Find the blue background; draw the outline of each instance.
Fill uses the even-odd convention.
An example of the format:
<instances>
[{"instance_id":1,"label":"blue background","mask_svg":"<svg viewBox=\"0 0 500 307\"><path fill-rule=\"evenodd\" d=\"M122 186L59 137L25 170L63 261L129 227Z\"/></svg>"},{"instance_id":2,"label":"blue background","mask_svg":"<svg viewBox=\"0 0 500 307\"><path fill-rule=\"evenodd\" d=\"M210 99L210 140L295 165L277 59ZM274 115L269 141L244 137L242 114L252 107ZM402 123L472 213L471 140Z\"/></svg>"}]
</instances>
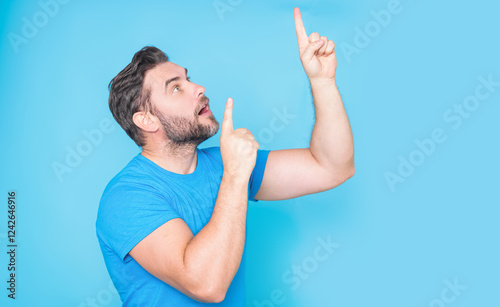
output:
<instances>
[{"instance_id":1,"label":"blue background","mask_svg":"<svg viewBox=\"0 0 500 307\"><path fill-rule=\"evenodd\" d=\"M500 90L499 86L455 129L442 116L474 92L482 77L500 81L499 4L494 1L400 1L398 14L392 14L387 26L376 26L373 11L387 10L392 1L235 1L72 1L58 5L58 11L43 20L43 8L35 1L2 1L0 5L1 129L1 207L0 300L1 306L89 306L92 299L100 306L120 306L119 296L109 288L109 279L95 235L95 220L100 196L106 184L139 150L113 119L107 105L107 83L130 61L134 53L146 45L154 45L165 51L172 61L187 68L192 81L205 86L215 116L220 122L227 97L234 97L234 126L249 128L264 149L306 148L314 122L313 104L308 81L299 60L292 7L299 6L308 35L314 30L334 41L338 60L337 82L353 129L356 157L356 175L341 186L326 192L278 202L250 202L248 214L247 287L247 306L496 306L500 304L499 198L498 191ZM17 300L7 299L7 191L17 191ZM415 140L428 139L437 127L447 136L404 181L391 186L384 176L388 171L398 175L399 157L407 158L418 149ZM53 163L64 164L69 151L79 148L87 154L58 178ZM329 238L339 246L324 262L313 258L319 240ZM22 34L24 18L31 21L39 17L37 32L17 46L8 37ZM309 272L296 289L282 277L295 265L305 267ZM373 26L369 43L349 56L345 51L347 44L355 47L356 27L365 33ZM103 132L100 141L90 147L84 132L97 130L102 121L111 120L113 131ZM295 116L279 131L270 130L270 122L283 110ZM467 287L456 293L447 290L454 280ZM199 147L218 146L220 132ZM456 298L443 304L442 294ZM274 293L280 293L280 299L271 304Z\"/></svg>"}]
</instances>

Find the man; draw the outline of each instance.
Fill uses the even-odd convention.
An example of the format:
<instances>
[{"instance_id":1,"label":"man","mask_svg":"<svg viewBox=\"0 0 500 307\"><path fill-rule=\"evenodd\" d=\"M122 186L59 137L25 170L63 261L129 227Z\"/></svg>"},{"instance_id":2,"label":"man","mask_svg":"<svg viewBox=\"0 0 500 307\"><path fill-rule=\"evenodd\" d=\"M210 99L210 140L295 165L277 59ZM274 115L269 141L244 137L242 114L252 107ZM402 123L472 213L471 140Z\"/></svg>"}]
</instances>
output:
<instances>
[{"instance_id":1,"label":"man","mask_svg":"<svg viewBox=\"0 0 500 307\"><path fill-rule=\"evenodd\" d=\"M208 98L204 95L205 89L189 80L187 70L169 61L167 56L157 48L145 47L134 55L132 62L111 81L109 105L115 119L142 150L107 186L101 199L96 224L97 235L107 268L125 306L200 306L206 303L217 303L221 306L245 306L244 257L247 206L249 201L288 199L332 189L354 175L354 159L352 133L335 81L336 61L333 42L315 32L308 37L304 28L299 9L295 7L294 14L300 57L304 69L309 78L315 106L316 118L309 148L270 151L261 149L249 130L242 128L233 130L232 99L227 100L221 126L220 147L196 148L201 143L218 132L219 124L210 110Z\"/></svg>"}]
</instances>

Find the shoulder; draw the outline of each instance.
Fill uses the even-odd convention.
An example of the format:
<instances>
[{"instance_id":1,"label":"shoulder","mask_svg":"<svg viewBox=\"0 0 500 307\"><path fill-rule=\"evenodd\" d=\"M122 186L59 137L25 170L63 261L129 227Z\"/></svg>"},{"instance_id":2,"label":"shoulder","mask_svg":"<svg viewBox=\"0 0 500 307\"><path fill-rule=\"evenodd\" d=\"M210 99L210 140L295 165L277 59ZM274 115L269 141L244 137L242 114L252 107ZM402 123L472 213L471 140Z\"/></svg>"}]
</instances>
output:
<instances>
[{"instance_id":1,"label":"shoulder","mask_svg":"<svg viewBox=\"0 0 500 307\"><path fill-rule=\"evenodd\" d=\"M110 181L106 186L100 198L97 219L98 222L107 223L109 220L128 213L143 209L148 205L165 202L168 195L160 191L158 185L160 184L148 170L147 166L140 162L140 157L136 156L116 175Z\"/></svg>"},{"instance_id":2,"label":"shoulder","mask_svg":"<svg viewBox=\"0 0 500 307\"><path fill-rule=\"evenodd\" d=\"M149 168L147 164L140 154L132 159L123 169L110 180L105 189L103 193L103 197L112 194L117 191L124 190L131 190L131 191L151 188L151 182L154 182L153 173Z\"/></svg>"}]
</instances>

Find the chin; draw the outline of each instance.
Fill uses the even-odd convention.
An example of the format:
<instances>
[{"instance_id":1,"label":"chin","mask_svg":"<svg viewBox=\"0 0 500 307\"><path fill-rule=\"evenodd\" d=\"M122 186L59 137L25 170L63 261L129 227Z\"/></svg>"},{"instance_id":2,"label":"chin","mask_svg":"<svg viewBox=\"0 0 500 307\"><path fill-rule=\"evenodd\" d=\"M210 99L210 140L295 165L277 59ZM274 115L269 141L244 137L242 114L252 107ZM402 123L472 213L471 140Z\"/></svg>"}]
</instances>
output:
<instances>
[{"instance_id":1,"label":"chin","mask_svg":"<svg viewBox=\"0 0 500 307\"><path fill-rule=\"evenodd\" d=\"M213 134L211 136L215 135L219 130L219 123L215 120L214 124L215 126L213 130L212 129Z\"/></svg>"}]
</instances>

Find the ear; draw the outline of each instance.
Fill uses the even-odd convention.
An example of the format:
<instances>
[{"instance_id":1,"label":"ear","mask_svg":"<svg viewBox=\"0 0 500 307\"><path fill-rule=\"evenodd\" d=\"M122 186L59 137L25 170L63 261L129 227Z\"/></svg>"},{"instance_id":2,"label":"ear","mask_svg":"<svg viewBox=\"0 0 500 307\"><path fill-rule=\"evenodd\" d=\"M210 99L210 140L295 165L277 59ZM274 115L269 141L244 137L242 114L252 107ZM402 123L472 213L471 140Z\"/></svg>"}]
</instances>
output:
<instances>
[{"instance_id":1,"label":"ear","mask_svg":"<svg viewBox=\"0 0 500 307\"><path fill-rule=\"evenodd\" d=\"M133 120L134 124L142 130L146 132L154 133L154 132L158 131L159 127L159 121L157 117L148 112L140 111L133 114Z\"/></svg>"}]
</instances>

